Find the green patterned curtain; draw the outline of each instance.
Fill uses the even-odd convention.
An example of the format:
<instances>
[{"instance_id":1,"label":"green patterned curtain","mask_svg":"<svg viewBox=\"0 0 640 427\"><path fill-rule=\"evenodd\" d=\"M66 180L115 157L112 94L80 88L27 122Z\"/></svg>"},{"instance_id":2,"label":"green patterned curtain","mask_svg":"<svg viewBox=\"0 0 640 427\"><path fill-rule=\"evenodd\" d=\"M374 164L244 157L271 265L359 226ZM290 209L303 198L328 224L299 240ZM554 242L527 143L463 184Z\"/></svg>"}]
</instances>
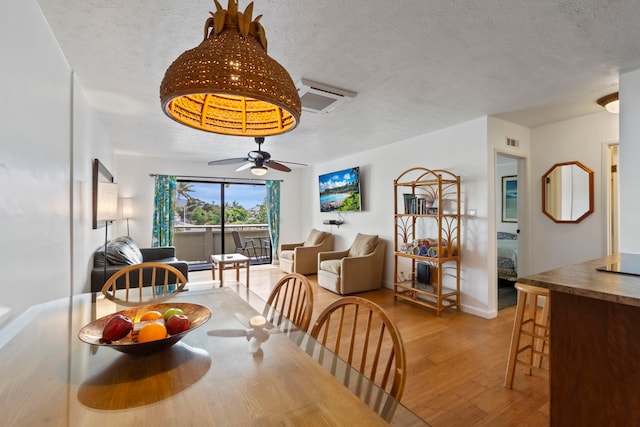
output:
<instances>
[{"instance_id":1,"label":"green patterned curtain","mask_svg":"<svg viewBox=\"0 0 640 427\"><path fill-rule=\"evenodd\" d=\"M152 247L172 246L173 242L174 224L175 206L176 176L157 175L155 180L154 199L153 233L152 238Z\"/></svg>"},{"instance_id":2,"label":"green patterned curtain","mask_svg":"<svg viewBox=\"0 0 640 427\"><path fill-rule=\"evenodd\" d=\"M279 238L280 216L280 181L276 180L268 180L265 182L266 188L266 204L272 253L272 261L277 260L278 258Z\"/></svg>"}]
</instances>

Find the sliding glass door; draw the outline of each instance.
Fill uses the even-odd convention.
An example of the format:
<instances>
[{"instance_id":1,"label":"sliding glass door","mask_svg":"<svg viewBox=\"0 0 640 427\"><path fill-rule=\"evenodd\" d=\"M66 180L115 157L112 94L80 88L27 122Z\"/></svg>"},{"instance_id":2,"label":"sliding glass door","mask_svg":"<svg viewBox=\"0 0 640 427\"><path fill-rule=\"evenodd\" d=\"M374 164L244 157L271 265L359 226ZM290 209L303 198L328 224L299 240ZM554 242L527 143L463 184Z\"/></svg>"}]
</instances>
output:
<instances>
[{"instance_id":1,"label":"sliding glass door","mask_svg":"<svg viewBox=\"0 0 640 427\"><path fill-rule=\"evenodd\" d=\"M264 184L252 184L197 181L193 180L178 180L176 195L175 224L179 237L176 247L188 260L195 262L208 261L211 254L232 253L237 250L230 232L238 231L244 239L253 239L257 248L255 262L270 262L270 248L268 244L268 224L265 200L266 188Z\"/></svg>"}]
</instances>

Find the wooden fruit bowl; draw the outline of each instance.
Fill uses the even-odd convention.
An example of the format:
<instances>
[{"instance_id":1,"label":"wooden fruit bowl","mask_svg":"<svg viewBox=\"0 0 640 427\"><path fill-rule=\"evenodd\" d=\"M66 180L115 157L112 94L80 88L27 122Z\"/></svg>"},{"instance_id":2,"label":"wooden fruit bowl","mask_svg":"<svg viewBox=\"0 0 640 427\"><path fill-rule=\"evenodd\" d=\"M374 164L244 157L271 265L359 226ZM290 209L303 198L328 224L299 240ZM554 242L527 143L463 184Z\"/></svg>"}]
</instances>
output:
<instances>
[{"instance_id":1,"label":"wooden fruit bowl","mask_svg":"<svg viewBox=\"0 0 640 427\"><path fill-rule=\"evenodd\" d=\"M201 325L208 321L211 316L211 311L206 307L197 304L187 303L177 303L164 303L152 304L128 309L116 312L100 318L84 326L80 331L78 336L81 341L89 344L109 347L124 353L133 354L147 354L162 350L171 346L177 342L184 336ZM134 333L130 333L122 339L110 342L106 342L102 340L102 332L107 321L115 315L120 314L130 318L135 324L145 312L155 310L163 313L168 309L173 307L180 308L190 320L190 329L177 334L169 335L163 339L141 343L138 343Z\"/></svg>"}]
</instances>

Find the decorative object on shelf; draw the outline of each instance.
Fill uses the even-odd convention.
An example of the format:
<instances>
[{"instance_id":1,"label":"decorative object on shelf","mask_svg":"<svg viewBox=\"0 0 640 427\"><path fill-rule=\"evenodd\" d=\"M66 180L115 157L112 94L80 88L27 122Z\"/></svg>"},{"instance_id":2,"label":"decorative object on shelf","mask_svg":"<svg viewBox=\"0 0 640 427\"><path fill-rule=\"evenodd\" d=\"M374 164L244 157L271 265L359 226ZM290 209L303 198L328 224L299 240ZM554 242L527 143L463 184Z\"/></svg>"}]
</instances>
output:
<instances>
[{"instance_id":1,"label":"decorative object on shelf","mask_svg":"<svg viewBox=\"0 0 640 427\"><path fill-rule=\"evenodd\" d=\"M518 219L518 214L517 210L518 200L517 176L513 175L514 176L502 176L502 222L516 223Z\"/></svg>"},{"instance_id":2,"label":"decorative object on shelf","mask_svg":"<svg viewBox=\"0 0 640 427\"><path fill-rule=\"evenodd\" d=\"M615 114L619 114L619 93L615 92L602 97L597 100L597 104L603 107L609 112Z\"/></svg>"},{"instance_id":3,"label":"decorative object on shelf","mask_svg":"<svg viewBox=\"0 0 640 427\"><path fill-rule=\"evenodd\" d=\"M421 195L409 193L403 194L404 206L404 214L421 215L433 214L437 213L437 207L438 206L434 207L434 199L432 194L426 195Z\"/></svg>"},{"instance_id":4,"label":"decorative object on shelf","mask_svg":"<svg viewBox=\"0 0 640 427\"><path fill-rule=\"evenodd\" d=\"M294 129L299 123L301 112L301 102L295 85L287 71L277 62L267 55L267 41L264 29L260 23L261 15L252 20L253 2L248 5L244 12L239 12L237 1L229 0L227 11L215 0L216 11L205 22L203 42L198 46L181 54L168 68L160 87L161 106L166 115L179 123L201 130L220 134L242 136L266 136L280 134Z\"/></svg>"},{"instance_id":5,"label":"decorative object on shelf","mask_svg":"<svg viewBox=\"0 0 640 427\"><path fill-rule=\"evenodd\" d=\"M394 181L395 195L395 212L394 216L395 228L394 277L399 281L394 284L394 296L434 309L439 316L443 309L452 308L460 310L460 178L450 172L442 170L433 170L417 167L404 172ZM406 270L410 265L410 273Z\"/></svg>"},{"instance_id":6,"label":"decorative object on shelf","mask_svg":"<svg viewBox=\"0 0 640 427\"><path fill-rule=\"evenodd\" d=\"M413 194L409 193L405 193L404 195L403 193L404 205L404 212L407 214L413 214L416 212L414 211L416 196Z\"/></svg>"}]
</instances>

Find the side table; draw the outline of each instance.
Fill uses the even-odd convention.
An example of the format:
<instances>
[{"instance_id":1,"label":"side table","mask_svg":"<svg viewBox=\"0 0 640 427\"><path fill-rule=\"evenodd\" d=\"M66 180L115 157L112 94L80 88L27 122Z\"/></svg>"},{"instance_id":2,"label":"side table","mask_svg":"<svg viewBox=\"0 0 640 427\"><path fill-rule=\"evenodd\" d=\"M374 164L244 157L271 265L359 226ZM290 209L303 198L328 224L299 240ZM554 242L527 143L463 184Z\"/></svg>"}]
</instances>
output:
<instances>
[{"instance_id":1,"label":"side table","mask_svg":"<svg viewBox=\"0 0 640 427\"><path fill-rule=\"evenodd\" d=\"M212 279L216 281L215 272L218 268L218 280L222 282L222 276L223 270L228 269L235 268L236 272L236 281L239 281L240 272L240 268L246 268L246 287L249 288L249 284L250 258L238 253L232 254L225 254L211 255L212 275Z\"/></svg>"}]
</instances>

